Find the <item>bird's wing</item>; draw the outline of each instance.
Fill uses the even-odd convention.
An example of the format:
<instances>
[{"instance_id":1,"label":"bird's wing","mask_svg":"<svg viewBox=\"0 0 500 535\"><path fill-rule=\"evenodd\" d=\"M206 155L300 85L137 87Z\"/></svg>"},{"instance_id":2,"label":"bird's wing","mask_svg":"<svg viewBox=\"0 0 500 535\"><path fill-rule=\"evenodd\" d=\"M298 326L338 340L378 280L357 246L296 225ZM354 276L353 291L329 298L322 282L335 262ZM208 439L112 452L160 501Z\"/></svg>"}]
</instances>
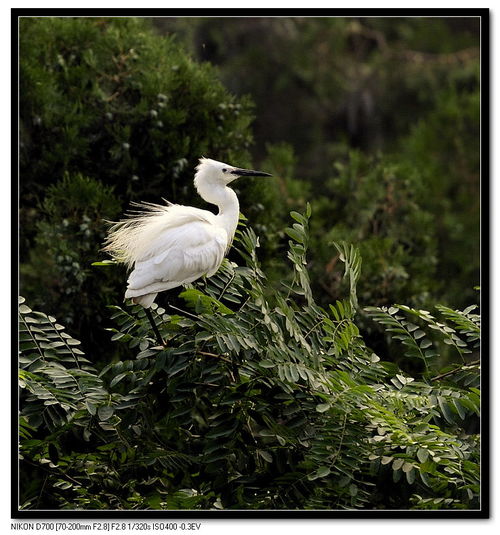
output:
<instances>
[{"instance_id":1,"label":"bird's wing","mask_svg":"<svg viewBox=\"0 0 500 535\"><path fill-rule=\"evenodd\" d=\"M110 229L103 249L120 261L132 266L139 261L143 261L156 254L156 244L160 243L167 233L173 232L175 237L175 230L187 224L201 221L210 224L217 225L217 218L212 212L192 207L171 204L167 206L150 203L133 203L138 209L131 213L127 219L114 223Z\"/></svg>"},{"instance_id":2,"label":"bird's wing","mask_svg":"<svg viewBox=\"0 0 500 535\"><path fill-rule=\"evenodd\" d=\"M134 297L141 294L164 290L175 287L187 282L191 282L204 275L210 276L215 273L223 260L228 242L228 236L224 229L205 220L201 220L194 216L190 218L186 216L181 224L174 226L170 226L151 243L146 254L135 262L135 267L128 280L128 288L126 297Z\"/></svg>"}]
</instances>

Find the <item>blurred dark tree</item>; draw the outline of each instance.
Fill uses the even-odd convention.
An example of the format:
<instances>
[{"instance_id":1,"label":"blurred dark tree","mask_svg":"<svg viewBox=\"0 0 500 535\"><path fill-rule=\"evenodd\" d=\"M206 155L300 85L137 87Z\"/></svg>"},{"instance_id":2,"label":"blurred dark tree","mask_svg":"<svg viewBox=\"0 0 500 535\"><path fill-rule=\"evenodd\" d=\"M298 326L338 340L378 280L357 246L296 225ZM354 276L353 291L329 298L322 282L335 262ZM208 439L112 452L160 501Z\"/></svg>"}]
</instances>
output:
<instances>
[{"instance_id":1,"label":"blurred dark tree","mask_svg":"<svg viewBox=\"0 0 500 535\"><path fill-rule=\"evenodd\" d=\"M140 19L22 18L20 37L21 155L21 193L38 193L62 176L64 172L80 172L116 186L117 194L134 197L155 194L161 189L167 196L186 197L185 182L191 175L193 165L202 154L210 154L218 158L236 159L244 157L251 138L247 128L251 120L249 100L237 100L220 84L211 65L193 62L172 37L159 38L149 31L147 22Z\"/></svg>"},{"instance_id":2,"label":"blurred dark tree","mask_svg":"<svg viewBox=\"0 0 500 535\"><path fill-rule=\"evenodd\" d=\"M252 96L256 108L254 158L258 160L267 155L268 144L288 144L294 155L294 169L289 172L305 186L281 192L294 206L303 206L303 191L308 191L308 200L321 206L322 216L313 221L313 236L323 247L315 252L315 280L318 287L328 286L332 256L325 237L372 239L371 252L363 251L366 259L360 292L380 304L399 299L402 292L416 303L444 300L457 307L476 299L473 288L479 280L479 18L338 18L334 17L314 18L254 18L225 18L223 25L218 18L155 18L158 31L178 34L197 57L217 65L224 84L236 94ZM384 180L377 191L377 181L354 175L357 160L364 160L363 172L393 177L391 188L413 215L404 217L392 208ZM390 218L389 242L380 240L377 231L370 238L365 216L375 205ZM350 175L350 192L343 186L337 163ZM348 156L354 148L359 154L353 162Z\"/></svg>"},{"instance_id":3,"label":"blurred dark tree","mask_svg":"<svg viewBox=\"0 0 500 535\"><path fill-rule=\"evenodd\" d=\"M30 248L28 260L21 265L21 271L23 290L29 291L35 303L59 314L61 321L74 326L75 330L86 333L85 344L101 346L103 337L110 338L100 330L106 318L106 305L114 303L122 298L117 292L117 270L103 269L98 270L90 265L96 260L99 246L105 238L104 217L117 217L120 211L120 203L113 192L113 188L79 174L73 175L66 174L61 181L48 187L35 228L35 238ZM120 276L125 278L125 270L121 269Z\"/></svg>"}]
</instances>

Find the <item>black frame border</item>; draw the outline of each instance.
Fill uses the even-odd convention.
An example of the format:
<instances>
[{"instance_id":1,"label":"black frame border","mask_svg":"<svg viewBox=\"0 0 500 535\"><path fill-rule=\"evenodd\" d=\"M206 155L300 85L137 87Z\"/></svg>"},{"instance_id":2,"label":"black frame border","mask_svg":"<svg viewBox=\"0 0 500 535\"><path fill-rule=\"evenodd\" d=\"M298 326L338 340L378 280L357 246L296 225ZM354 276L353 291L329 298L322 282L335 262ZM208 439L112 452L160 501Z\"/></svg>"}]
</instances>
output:
<instances>
[{"instance_id":1,"label":"black frame border","mask_svg":"<svg viewBox=\"0 0 500 535\"><path fill-rule=\"evenodd\" d=\"M35 519L67 519L103 522L111 519L120 521L131 520L162 520L197 519L204 520L245 519L426 519L490 519L490 481L491 459L490 453L491 429L490 409L491 393L489 336L490 332L490 278L489 274L490 252L490 139L490 10L486 8L387 8L319 9L236 8L232 9L180 8L165 9L107 8L11 8L11 145L12 157L11 202L12 343L11 387L11 518L16 520ZM481 315L487 319L483 324L482 349L482 375L483 389L486 394L481 409L481 509L471 510L216 510L20 510L17 501L19 484L18 461L18 404L17 361L18 348L17 315L19 282L18 278L19 262L18 214L19 200L18 136L19 131L18 110L19 65L18 46L18 18L23 17L47 17L51 16L108 17L166 17L170 16L199 17L430 17L479 17L481 21L480 47L481 91L481 180Z\"/></svg>"}]
</instances>

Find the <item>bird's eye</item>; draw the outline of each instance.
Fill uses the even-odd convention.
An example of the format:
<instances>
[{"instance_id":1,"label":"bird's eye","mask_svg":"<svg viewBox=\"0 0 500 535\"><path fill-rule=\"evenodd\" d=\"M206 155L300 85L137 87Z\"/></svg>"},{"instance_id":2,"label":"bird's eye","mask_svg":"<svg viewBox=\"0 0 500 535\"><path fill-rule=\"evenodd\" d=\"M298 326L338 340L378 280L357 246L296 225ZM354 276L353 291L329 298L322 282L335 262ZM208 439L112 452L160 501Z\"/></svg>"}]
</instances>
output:
<instances>
[{"instance_id":1,"label":"bird's eye","mask_svg":"<svg viewBox=\"0 0 500 535\"><path fill-rule=\"evenodd\" d=\"M223 168L222 171L224 173L226 173L227 172L227 168Z\"/></svg>"}]
</instances>

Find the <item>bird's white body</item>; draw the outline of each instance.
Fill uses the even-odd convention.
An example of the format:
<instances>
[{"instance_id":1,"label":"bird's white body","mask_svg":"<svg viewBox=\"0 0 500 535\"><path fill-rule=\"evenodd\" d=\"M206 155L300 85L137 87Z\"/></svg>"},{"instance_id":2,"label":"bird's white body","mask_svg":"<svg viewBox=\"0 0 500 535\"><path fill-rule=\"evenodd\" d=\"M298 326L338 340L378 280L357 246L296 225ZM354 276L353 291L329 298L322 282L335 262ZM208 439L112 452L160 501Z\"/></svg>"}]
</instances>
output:
<instances>
[{"instance_id":1,"label":"bird's white body","mask_svg":"<svg viewBox=\"0 0 500 535\"><path fill-rule=\"evenodd\" d=\"M231 242L237 223L231 228L226 228L221 224L220 217L208 211L180 205L160 207L147 217L145 225L138 229L138 245L134 269L129 276L125 298L130 298L146 307L150 306L158 293L193 281L205 275L210 277L217 271Z\"/></svg>"},{"instance_id":2,"label":"bird's white body","mask_svg":"<svg viewBox=\"0 0 500 535\"><path fill-rule=\"evenodd\" d=\"M219 211L217 215L209 211L187 206L173 204L161 205L143 203L136 205L143 209L138 214L116 224L111 228L104 250L108 251L116 258L134 268L129 277L125 297L149 309L158 292L174 288L194 281L203 276L211 277L218 270L232 242L239 219L239 202L236 194L227 184L242 174L268 175L263 173L238 169L223 163L203 158L197 168L194 183L200 196L206 201L219 207Z\"/></svg>"}]
</instances>

